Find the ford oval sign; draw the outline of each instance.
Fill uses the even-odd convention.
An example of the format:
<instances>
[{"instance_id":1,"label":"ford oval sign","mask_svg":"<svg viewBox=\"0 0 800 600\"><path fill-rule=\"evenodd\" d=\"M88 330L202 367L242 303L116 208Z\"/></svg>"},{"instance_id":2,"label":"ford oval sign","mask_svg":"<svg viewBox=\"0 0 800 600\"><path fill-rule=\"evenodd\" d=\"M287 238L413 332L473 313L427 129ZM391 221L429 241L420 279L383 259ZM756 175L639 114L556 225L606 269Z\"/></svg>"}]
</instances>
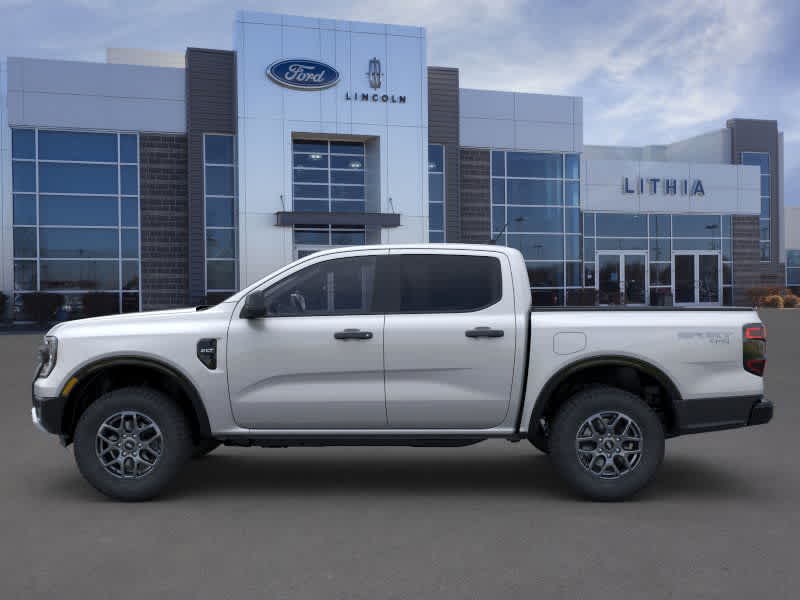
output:
<instances>
[{"instance_id":1,"label":"ford oval sign","mask_svg":"<svg viewBox=\"0 0 800 600\"><path fill-rule=\"evenodd\" d=\"M328 88L337 84L340 78L339 72L329 65L318 61L305 59L288 59L274 62L267 68L267 75L275 82L288 88L307 90L318 90Z\"/></svg>"}]
</instances>

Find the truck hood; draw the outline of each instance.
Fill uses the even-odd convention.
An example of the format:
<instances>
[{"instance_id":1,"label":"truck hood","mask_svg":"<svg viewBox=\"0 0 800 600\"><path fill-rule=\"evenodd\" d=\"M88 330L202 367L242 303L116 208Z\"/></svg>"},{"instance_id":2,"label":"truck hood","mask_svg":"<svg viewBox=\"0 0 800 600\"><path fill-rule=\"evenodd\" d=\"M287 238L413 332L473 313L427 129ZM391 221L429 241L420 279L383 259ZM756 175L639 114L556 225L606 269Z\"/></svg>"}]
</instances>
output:
<instances>
[{"instance_id":1,"label":"truck hood","mask_svg":"<svg viewBox=\"0 0 800 600\"><path fill-rule=\"evenodd\" d=\"M55 325L48 331L47 335L79 334L82 329L88 330L102 327L131 324L142 325L185 318L189 315L197 315L200 311L195 307L187 308L130 313L95 317L63 322Z\"/></svg>"}]
</instances>

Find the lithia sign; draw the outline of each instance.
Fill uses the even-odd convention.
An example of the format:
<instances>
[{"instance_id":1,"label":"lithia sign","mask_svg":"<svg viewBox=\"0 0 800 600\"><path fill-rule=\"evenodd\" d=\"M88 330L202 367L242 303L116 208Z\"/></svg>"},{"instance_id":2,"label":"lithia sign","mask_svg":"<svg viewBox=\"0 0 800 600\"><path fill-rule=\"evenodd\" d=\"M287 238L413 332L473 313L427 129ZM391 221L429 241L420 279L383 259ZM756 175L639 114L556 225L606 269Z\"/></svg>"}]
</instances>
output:
<instances>
[{"instance_id":1,"label":"lithia sign","mask_svg":"<svg viewBox=\"0 0 800 600\"><path fill-rule=\"evenodd\" d=\"M623 177L622 184L622 192L625 194L631 194L644 195L646 190L648 194L655 194L660 191L665 195L680 195L703 196L705 194L703 185L700 179L691 180L687 179L661 178L650 177L648 178L635 178Z\"/></svg>"},{"instance_id":2,"label":"lithia sign","mask_svg":"<svg viewBox=\"0 0 800 600\"><path fill-rule=\"evenodd\" d=\"M271 64L267 69L267 76L274 82L285 87L298 90L322 90L335 86L340 80L340 74L338 70L327 64L319 61L308 59L282 59ZM372 92L346 91L344 97L345 101L406 104L406 96L382 93L376 92L382 87L384 75L381 69L381 64L379 58L375 57L369 61L368 70L365 74Z\"/></svg>"}]
</instances>

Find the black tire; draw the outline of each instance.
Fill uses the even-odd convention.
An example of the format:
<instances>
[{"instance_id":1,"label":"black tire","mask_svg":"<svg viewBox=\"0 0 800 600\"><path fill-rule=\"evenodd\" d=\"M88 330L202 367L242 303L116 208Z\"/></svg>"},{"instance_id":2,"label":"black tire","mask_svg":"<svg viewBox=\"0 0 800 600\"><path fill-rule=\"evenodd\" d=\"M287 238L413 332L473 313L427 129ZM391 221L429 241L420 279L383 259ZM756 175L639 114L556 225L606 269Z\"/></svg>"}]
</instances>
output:
<instances>
[{"instance_id":1,"label":"black tire","mask_svg":"<svg viewBox=\"0 0 800 600\"><path fill-rule=\"evenodd\" d=\"M198 459L203 457L215 450L220 445L220 441L210 438L200 440L193 446L192 455L192 459Z\"/></svg>"},{"instance_id":2,"label":"black tire","mask_svg":"<svg viewBox=\"0 0 800 600\"><path fill-rule=\"evenodd\" d=\"M605 386L593 386L577 393L565 402L558 412L553 422L549 439L550 454L559 474L572 489L587 498L599 501L615 501L628 499L648 484L655 476L662 462L664 454L664 429L656 413L639 397L621 389ZM619 413L624 418L631 420L640 433L640 442L624 442L626 433L616 434L606 427L607 422L594 420L600 430L606 429L606 434L597 434L594 427L583 429L585 424L594 416L603 413ZM578 433L584 434L588 431L595 438L609 444L609 453L593 458L591 452L601 448L601 444L592 440L580 445L589 452L578 453ZM636 447L641 448L637 458L627 451ZM615 456L615 451L632 458L630 463L621 456ZM624 420L619 419L617 428L625 426ZM626 429L628 435L636 429ZM614 475L626 467L627 471ZM608 415L607 420L612 421L613 417ZM621 443L630 444L623 447Z\"/></svg>"},{"instance_id":3,"label":"black tire","mask_svg":"<svg viewBox=\"0 0 800 600\"><path fill-rule=\"evenodd\" d=\"M527 439L534 447L540 451L545 454L550 454L549 442L549 438L541 433L534 433Z\"/></svg>"},{"instance_id":4,"label":"black tire","mask_svg":"<svg viewBox=\"0 0 800 600\"><path fill-rule=\"evenodd\" d=\"M176 404L162 392L146 387L128 387L110 392L100 397L88 407L80 417L74 436L74 454L80 472L97 490L114 499L125 501L144 501L159 495L172 481L180 469L191 456L193 446L190 427L185 416ZM121 413L134 413L142 416L137 425L149 422L154 423L160 435L157 445L157 452L146 456L154 463L138 474L125 477L113 473L104 466L98 455L98 446L109 448L104 456L114 458L122 451L109 447L121 445L102 442L97 438L102 424L120 422L114 418ZM133 431L129 437L147 445L146 435L152 436L154 429L150 427L147 433L144 429ZM112 433L110 438L126 444L121 435L116 436ZM116 463L109 468L121 470L124 463ZM133 464L132 458L120 460ZM137 448L134 452L139 457ZM104 428L106 434L110 431Z\"/></svg>"}]
</instances>

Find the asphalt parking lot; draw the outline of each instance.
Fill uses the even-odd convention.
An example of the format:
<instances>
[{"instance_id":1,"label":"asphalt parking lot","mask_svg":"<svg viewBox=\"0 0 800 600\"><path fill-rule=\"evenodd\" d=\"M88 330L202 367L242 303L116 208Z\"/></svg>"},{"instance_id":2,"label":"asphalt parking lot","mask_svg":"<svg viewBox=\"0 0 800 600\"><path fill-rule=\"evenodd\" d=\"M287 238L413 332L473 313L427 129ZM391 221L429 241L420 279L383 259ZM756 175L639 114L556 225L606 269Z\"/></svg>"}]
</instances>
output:
<instances>
[{"instance_id":1,"label":"asphalt parking lot","mask_svg":"<svg viewBox=\"0 0 800 600\"><path fill-rule=\"evenodd\" d=\"M462 449L367 448L276 449L221 449L189 466L167 497L145 504L118 504L96 493L78 474L70 449L62 449L55 438L36 432L30 422L30 378L39 335L0 335L0 368L2 373L0 489L0 598L261 598L265 599L496 598L795 598L800 594L797 541L800 534L800 404L797 399L800 376L800 310L764 313L769 333L767 393L776 403L776 419L767 426L669 440L666 459L658 480L631 503L596 504L574 499L558 480L546 457L526 443L489 442Z\"/></svg>"}]
</instances>

